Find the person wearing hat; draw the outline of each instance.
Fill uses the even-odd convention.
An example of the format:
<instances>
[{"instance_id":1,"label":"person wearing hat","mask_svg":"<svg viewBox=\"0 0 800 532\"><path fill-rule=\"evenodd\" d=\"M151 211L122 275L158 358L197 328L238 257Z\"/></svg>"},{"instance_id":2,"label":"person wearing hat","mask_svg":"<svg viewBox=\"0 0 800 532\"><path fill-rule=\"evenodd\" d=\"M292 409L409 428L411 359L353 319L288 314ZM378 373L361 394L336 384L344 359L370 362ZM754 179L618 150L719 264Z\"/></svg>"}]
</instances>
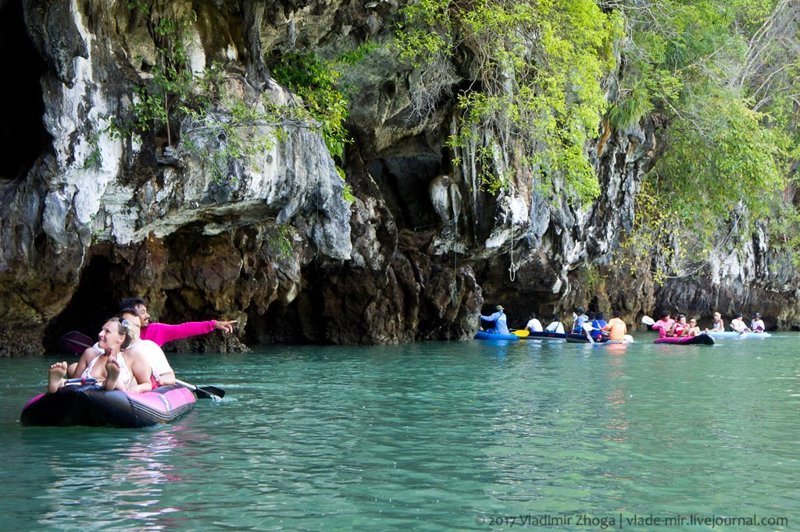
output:
<instances>
[{"instance_id":1,"label":"person wearing hat","mask_svg":"<svg viewBox=\"0 0 800 532\"><path fill-rule=\"evenodd\" d=\"M486 332L501 334L510 334L507 324L507 319L502 305L496 305L496 312L488 316L481 315L480 318L484 321L493 323L493 327L487 330Z\"/></svg>"},{"instance_id":2,"label":"person wearing hat","mask_svg":"<svg viewBox=\"0 0 800 532\"><path fill-rule=\"evenodd\" d=\"M750 329L754 332L765 332L765 326L763 321L761 318L760 313L756 312L751 322Z\"/></svg>"},{"instance_id":3,"label":"person wearing hat","mask_svg":"<svg viewBox=\"0 0 800 532\"><path fill-rule=\"evenodd\" d=\"M730 326L732 330L741 334L752 331L747 327L742 318L743 317L742 313L736 313L734 319L731 319Z\"/></svg>"}]
</instances>

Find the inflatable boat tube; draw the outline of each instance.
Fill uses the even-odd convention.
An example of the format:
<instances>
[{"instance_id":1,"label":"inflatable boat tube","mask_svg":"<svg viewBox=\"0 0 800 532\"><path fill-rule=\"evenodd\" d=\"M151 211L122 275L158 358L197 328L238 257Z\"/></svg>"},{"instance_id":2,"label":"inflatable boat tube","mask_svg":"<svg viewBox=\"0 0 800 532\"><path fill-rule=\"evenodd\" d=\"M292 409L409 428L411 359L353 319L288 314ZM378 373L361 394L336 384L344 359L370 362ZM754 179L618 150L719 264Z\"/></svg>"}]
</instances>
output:
<instances>
[{"instance_id":1,"label":"inflatable boat tube","mask_svg":"<svg viewBox=\"0 0 800 532\"><path fill-rule=\"evenodd\" d=\"M177 419L191 410L196 402L195 396L189 389L176 385L164 386L148 392L134 393L115 390L107 391L96 385L67 386L52 394L40 394L30 400L24 405L20 419L21 424L27 426L105 426L131 428L137 428L169 423Z\"/></svg>"},{"instance_id":2,"label":"inflatable boat tube","mask_svg":"<svg viewBox=\"0 0 800 532\"><path fill-rule=\"evenodd\" d=\"M654 343L659 344L692 345L714 345L715 343L714 339L706 333L695 336L673 337L665 337L654 340Z\"/></svg>"},{"instance_id":3,"label":"inflatable boat tube","mask_svg":"<svg viewBox=\"0 0 800 532\"><path fill-rule=\"evenodd\" d=\"M717 339L720 338L736 338L740 339L763 338L769 337L772 335L770 333L762 332L758 333L754 332L750 332L740 333L733 331L709 331L707 334L713 338Z\"/></svg>"},{"instance_id":4,"label":"inflatable boat tube","mask_svg":"<svg viewBox=\"0 0 800 532\"><path fill-rule=\"evenodd\" d=\"M478 331L474 338L475 340L512 341L514 342L519 340L519 337L513 334L492 333L485 331Z\"/></svg>"}]
</instances>

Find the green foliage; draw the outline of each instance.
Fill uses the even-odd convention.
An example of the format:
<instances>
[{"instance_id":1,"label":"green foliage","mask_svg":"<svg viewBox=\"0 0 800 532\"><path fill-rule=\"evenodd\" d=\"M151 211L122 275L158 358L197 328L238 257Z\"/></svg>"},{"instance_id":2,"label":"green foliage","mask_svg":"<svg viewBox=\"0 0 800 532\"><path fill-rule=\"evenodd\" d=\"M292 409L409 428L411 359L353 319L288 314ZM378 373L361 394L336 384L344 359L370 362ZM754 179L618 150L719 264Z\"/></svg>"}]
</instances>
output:
<instances>
[{"instance_id":1,"label":"green foliage","mask_svg":"<svg viewBox=\"0 0 800 532\"><path fill-rule=\"evenodd\" d=\"M782 220L797 219L786 214L794 209L783 205L783 195L787 185L787 172L792 160L797 160L797 106L790 94L798 94L798 77L790 74L797 55L775 49L774 42L797 40L797 34L775 35L761 32L774 30L768 18L786 16L771 10L782 5L770 0L698 0L653 0L649 2L621 2L630 32L622 51L626 58L619 100L608 112L609 121L617 128L626 128L646 114L657 111L668 126L662 130L663 153L647 176L650 194L661 200L657 212L643 208L637 197L637 226L628 239L628 252L640 245L643 259L657 248L641 244L651 239L666 218L690 236L680 241L691 244L686 257L667 257L672 267L680 269L682 263L703 261L732 224L738 234L747 235L755 224L779 214ZM668 255L664 246L658 252Z\"/></svg>"},{"instance_id":2,"label":"green foliage","mask_svg":"<svg viewBox=\"0 0 800 532\"><path fill-rule=\"evenodd\" d=\"M733 209L742 204L756 219L767 215L770 205L775 205L786 183L780 164L782 143L774 131L761 125L763 116L749 109L740 99L723 94L703 96L696 105L704 110L693 121L676 120L669 131L670 148L656 165L654 172L658 174L657 193L673 195L671 206L680 219L698 220L705 226L713 226L727 219Z\"/></svg>"},{"instance_id":3,"label":"green foliage","mask_svg":"<svg viewBox=\"0 0 800 532\"><path fill-rule=\"evenodd\" d=\"M321 132L331 154L335 157L342 158L345 146L350 141L345 125L348 114L348 101L337 85L341 73L314 54L290 54L283 57L271 68L275 79L301 97L309 116L321 124ZM357 61L355 53L349 60ZM364 49L360 53L367 53Z\"/></svg>"},{"instance_id":4,"label":"green foliage","mask_svg":"<svg viewBox=\"0 0 800 532\"><path fill-rule=\"evenodd\" d=\"M142 131L148 131L153 127L163 126L166 130L167 144L172 146L172 134L171 119L175 117L177 108L197 107L194 101L194 76L189 67L187 45L189 31L196 20L196 15L193 11L179 19L161 18L154 27L153 32L157 41L161 43L157 50L160 60L154 67L152 81L146 86L140 87L138 91L139 99L134 103L133 110L136 128Z\"/></svg>"},{"instance_id":5,"label":"green foliage","mask_svg":"<svg viewBox=\"0 0 800 532\"><path fill-rule=\"evenodd\" d=\"M367 60L368 57L376 52L380 49L380 44L370 41L361 45L355 49L344 53L340 55L337 61L343 65L352 66L357 65Z\"/></svg>"},{"instance_id":6,"label":"green foliage","mask_svg":"<svg viewBox=\"0 0 800 532\"><path fill-rule=\"evenodd\" d=\"M450 10L452 3L448 0L419 0L408 4L402 8L403 20L398 23L395 35L395 49L401 61L419 67L435 62L435 58L441 54L450 56L454 44L452 34L454 28L450 18Z\"/></svg>"},{"instance_id":7,"label":"green foliage","mask_svg":"<svg viewBox=\"0 0 800 532\"><path fill-rule=\"evenodd\" d=\"M127 118L115 118L109 127L113 135L152 132L157 136L165 135L168 147L178 140L173 138L173 126L190 117L192 125L183 143L184 148L205 162L216 184L226 187L235 187L238 183L236 165L245 165L253 161L257 155L270 151L283 135L282 127L289 120L294 120L290 108L279 108L264 100L248 104L243 99L227 97L224 90L225 74L222 64L213 63L202 72L196 73L189 68L188 45L190 31L196 20L196 14L192 12L176 20L168 18L159 19L153 28L153 38L157 44L158 60L152 71L152 77L137 88L131 116ZM138 1L131 3L132 7L146 14L147 4ZM267 134L262 126L272 126ZM218 146L210 151L207 146Z\"/></svg>"},{"instance_id":8,"label":"green foliage","mask_svg":"<svg viewBox=\"0 0 800 532\"><path fill-rule=\"evenodd\" d=\"M630 277L635 278L650 274L657 285L663 284L669 274L666 264L672 263L676 250L671 239L676 230L682 228L669 208L669 198L656 194L651 183L645 182L636 198L636 214L632 231L622 241L619 248L615 252L613 262L615 267L627 272Z\"/></svg>"},{"instance_id":9,"label":"green foliage","mask_svg":"<svg viewBox=\"0 0 800 532\"><path fill-rule=\"evenodd\" d=\"M83 169L96 169L101 167L103 162L102 153L99 146L100 133L96 128L92 134L89 135L88 140L91 150L84 160Z\"/></svg>"},{"instance_id":10,"label":"green foliage","mask_svg":"<svg viewBox=\"0 0 800 532\"><path fill-rule=\"evenodd\" d=\"M476 82L473 89L459 95L460 123L448 145L458 150L477 146L478 151L497 142L505 152L521 152L522 172L539 180L565 179L575 201L589 201L599 194L599 185L585 153L587 142L595 136L606 104L601 81L614 66L613 42L621 36L622 19L613 13L603 13L592 0L576 0L571 2L482 0L475 2L451 2L439 0L420 0L402 9L404 18L395 35L399 59L418 67L435 62L442 53L454 59L460 47L468 49L475 59ZM477 157L484 166L478 172L486 188L496 191L509 184L509 179L490 159L478 153Z\"/></svg>"},{"instance_id":11,"label":"green foliage","mask_svg":"<svg viewBox=\"0 0 800 532\"><path fill-rule=\"evenodd\" d=\"M294 233L293 228L287 224L278 224L269 229L266 236L266 244L271 254L278 260L287 260L291 258L293 253L292 241Z\"/></svg>"},{"instance_id":12,"label":"green foliage","mask_svg":"<svg viewBox=\"0 0 800 532\"><path fill-rule=\"evenodd\" d=\"M613 127L617 129L626 129L639 122L642 118L651 113L654 109L651 94L647 87L645 82L640 82L636 86L632 87L623 94L618 102L612 105L609 109L607 115Z\"/></svg>"}]
</instances>

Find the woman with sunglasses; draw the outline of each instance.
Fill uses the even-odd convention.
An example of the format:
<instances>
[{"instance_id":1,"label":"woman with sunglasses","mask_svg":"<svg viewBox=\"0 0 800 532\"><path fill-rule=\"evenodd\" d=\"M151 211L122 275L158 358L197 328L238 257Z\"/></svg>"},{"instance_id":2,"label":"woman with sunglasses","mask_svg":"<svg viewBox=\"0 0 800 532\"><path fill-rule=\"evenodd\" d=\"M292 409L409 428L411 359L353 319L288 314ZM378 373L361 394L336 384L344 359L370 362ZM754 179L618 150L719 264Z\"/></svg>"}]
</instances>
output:
<instances>
[{"instance_id":1,"label":"woman with sunglasses","mask_svg":"<svg viewBox=\"0 0 800 532\"><path fill-rule=\"evenodd\" d=\"M123 319L116 317L106 321L98 335L98 345L105 353L94 358L82 356L75 371L75 376L84 379L93 379L107 390L119 389L124 391L135 390L138 385L149 382L150 369L139 358L131 359L126 357L123 351L130 343L132 339L130 328L130 323ZM47 389L48 393L54 393L66 384L67 363L62 361L50 365Z\"/></svg>"}]
</instances>

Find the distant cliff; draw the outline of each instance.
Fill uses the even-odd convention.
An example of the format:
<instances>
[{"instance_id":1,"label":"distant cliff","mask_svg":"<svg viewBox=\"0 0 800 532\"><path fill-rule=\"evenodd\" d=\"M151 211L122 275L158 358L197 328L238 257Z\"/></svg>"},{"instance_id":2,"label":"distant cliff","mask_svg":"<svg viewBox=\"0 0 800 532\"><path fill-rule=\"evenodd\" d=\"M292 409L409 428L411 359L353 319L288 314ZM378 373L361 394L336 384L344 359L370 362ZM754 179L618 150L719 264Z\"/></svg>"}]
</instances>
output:
<instances>
[{"instance_id":1,"label":"distant cliff","mask_svg":"<svg viewBox=\"0 0 800 532\"><path fill-rule=\"evenodd\" d=\"M3 124L2 143L13 147L0 174L0 357L54 350L59 335L74 328L92 335L122 296L141 295L160 319L169 322L220 317L239 320L238 338L211 337L193 349L235 350L256 342L357 344L466 339L474 334L482 304L504 303L514 325L523 325L529 311L567 313L576 304L621 308L630 323L659 305L706 311L757 310L783 327L797 324L796 275L780 256L770 252L763 237L728 243L710 268L658 288L648 275L636 276L611 266L611 255L634 221L634 203L643 175L659 152L659 124L648 117L621 131L602 124L585 154L600 182L600 196L588 205L569 201L564 182L542 190L523 172L512 172L520 157L508 143L493 155L510 169L507 186L491 193L482 189L474 164L480 144L455 150L447 144L457 110L453 93L476 83L464 63L448 65L426 113L419 114L419 96L430 87L413 67L398 63L385 47L398 16L395 2L315 2L302 6L279 2L187 1L131 2L126 1L0 1L2 55L17 52L17 59L3 58L24 90L6 94L2 106L18 109L11 124ZM352 142L337 156L313 118L294 112L303 102L274 78L270 66L289 54L355 49L367 42L375 44L342 81L348 83L349 117L345 125ZM201 114L152 103L141 87L155 83L170 64L161 54L178 40L161 22L185 21L185 66L196 74L220 65L213 85L170 89L196 98L214 92ZM164 109L162 128L143 129L122 121ZM615 98L612 72L605 97Z\"/></svg>"}]
</instances>

